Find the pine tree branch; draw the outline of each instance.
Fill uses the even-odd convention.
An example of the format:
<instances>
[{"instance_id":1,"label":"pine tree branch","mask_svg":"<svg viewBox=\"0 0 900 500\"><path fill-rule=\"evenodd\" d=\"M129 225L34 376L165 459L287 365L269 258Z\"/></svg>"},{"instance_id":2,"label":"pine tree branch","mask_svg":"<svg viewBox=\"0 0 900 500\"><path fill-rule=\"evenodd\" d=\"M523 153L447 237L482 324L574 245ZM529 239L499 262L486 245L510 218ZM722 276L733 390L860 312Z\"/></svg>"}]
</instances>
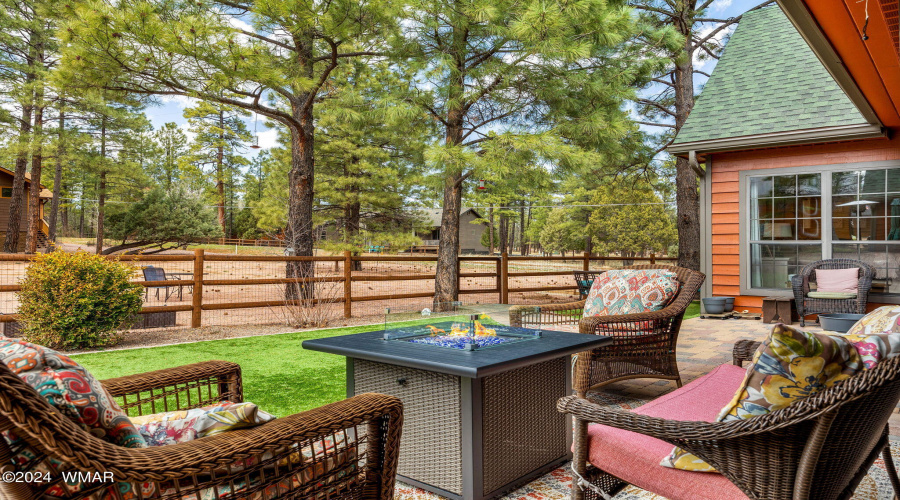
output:
<instances>
[{"instance_id":1,"label":"pine tree branch","mask_svg":"<svg viewBox=\"0 0 900 500\"><path fill-rule=\"evenodd\" d=\"M692 47L695 48L700 47L713 37L724 29L739 22L744 14L757 10L771 4L775 3L776 0L766 0L766 1L748 10L743 14L723 21L721 25L708 34ZM704 9L715 0L707 0L698 10Z\"/></svg>"},{"instance_id":2,"label":"pine tree branch","mask_svg":"<svg viewBox=\"0 0 900 500\"><path fill-rule=\"evenodd\" d=\"M242 29L236 29L236 31L247 36L258 39L265 42L284 48L293 52L297 51L296 47L292 45L272 39L256 33L247 31Z\"/></svg>"},{"instance_id":3,"label":"pine tree branch","mask_svg":"<svg viewBox=\"0 0 900 500\"><path fill-rule=\"evenodd\" d=\"M633 6L633 8L650 12L653 12L667 17L674 20L677 17L672 13L655 7L639 4Z\"/></svg>"},{"instance_id":4,"label":"pine tree branch","mask_svg":"<svg viewBox=\"0 0 900 500\"><path fill-rule=\"evenodd\" d=\"M697 69L693 70L694 73L701 74L709 78L711 75L710 74L700 70L695 70Z\"/></svg>"},{"instance_id":5,"label":"pine tree branch","mask_svg":"<svg viewBox=\"0 0 900 500\"><path fill-rule=\"evenodd\" d=\"M652 78L651 81L666 85L672 87L674 87L674 83L658 78Z\"/></svg>"},{"instance_id":6,"label":"pine tree branch","mask_svg":"<svg viewBox=\"0 0 900 500\"><path fill-rule=\"evenodd\" d=\"M658 123L641 121L635 121L634 123L640 124L657 127L675 128L675 125L662 123Z\"/></svg>"},{"instance_id":7,"label":"pine tree branch","mask_svg":"<svg viewBox=\"0 0 900 500\"><path fill-rule=\"evenodd\" d=\"M667 108L654 101L647 99L640 98L636 100L637 103L646 105L654 107L665 113L674 117L675 113Z\"/></svg>"}]
</instances>

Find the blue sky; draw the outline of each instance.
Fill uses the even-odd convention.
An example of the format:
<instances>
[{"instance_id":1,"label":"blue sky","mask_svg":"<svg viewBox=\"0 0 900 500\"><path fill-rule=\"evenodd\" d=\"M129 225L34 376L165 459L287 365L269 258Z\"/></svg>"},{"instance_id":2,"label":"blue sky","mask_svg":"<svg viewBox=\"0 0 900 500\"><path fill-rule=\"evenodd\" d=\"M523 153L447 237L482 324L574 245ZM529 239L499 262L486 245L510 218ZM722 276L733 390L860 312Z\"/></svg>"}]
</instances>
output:
<instances>
[{"instance_id":1,"label":"blue sky","mask_svg":"<svg viewBox=\"0 0 900 500\"><path fill-rule=\"evenodd\" d=\"M153 124L154 128L158 128L168 122L174 122L187 132L186 121L182 114L183 109L191 105L191 100L187 98L166 98L161 105L148 108L146 114ZM727 18L736 16L759 4L763 0L716 0L710 8L709 15L715 18ZM252 115L247 121L248 128L252 131L256 125L260 145L264 148L275 146L277 134L276 130L267 128L261 116L256 124ZM707 62L698 68L708 73L715 67L715 60ZM705 77L698 75L695 80L698 86L705 82ZM247 156L255 156L259 150L248 149Z\"/></svg>"}]
</instances>

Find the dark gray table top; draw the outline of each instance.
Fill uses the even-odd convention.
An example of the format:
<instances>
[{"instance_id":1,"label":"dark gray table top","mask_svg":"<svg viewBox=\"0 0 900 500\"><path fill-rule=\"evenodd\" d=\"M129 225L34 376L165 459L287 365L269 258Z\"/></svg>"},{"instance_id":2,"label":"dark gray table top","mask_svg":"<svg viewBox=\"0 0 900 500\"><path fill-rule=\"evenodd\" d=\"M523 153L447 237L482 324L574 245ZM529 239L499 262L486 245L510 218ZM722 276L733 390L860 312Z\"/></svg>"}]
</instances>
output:
<instances>
[{"instance_id":1,"label":"dark gray table top","mask_svg":"<svg viewBox=\"0 0 900 500\"><path fill-rule=\"evenodd\" d=\"M544 331L540 339L504 344L473 351L469 351L383 339L383 332L378 331L308 340L302 342L303 349L320 351L349 357L472 378L482 377L599 347L612 342L609 337L568 332Z\"/></svg>"}]
</instances>

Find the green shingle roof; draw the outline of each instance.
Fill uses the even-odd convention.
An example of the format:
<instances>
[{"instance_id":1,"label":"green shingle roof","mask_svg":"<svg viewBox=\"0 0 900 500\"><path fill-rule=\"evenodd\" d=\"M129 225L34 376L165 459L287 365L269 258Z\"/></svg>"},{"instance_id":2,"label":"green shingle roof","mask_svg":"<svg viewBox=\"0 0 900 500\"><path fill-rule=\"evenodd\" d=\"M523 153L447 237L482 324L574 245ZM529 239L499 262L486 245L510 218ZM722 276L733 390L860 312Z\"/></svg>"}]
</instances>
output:
<instances>
[{"instance_id":1,"label":"green shingle roof","mask_svg":"<svg viewBox=\"0 0 900 500\"><path fill-rule=\"evenodd\" d=\"M673 144L836 126L864 124L866 120L840 88L786 16L777 5L746 13L734 32L687 120Z\"/></svg>"}]
</instances>

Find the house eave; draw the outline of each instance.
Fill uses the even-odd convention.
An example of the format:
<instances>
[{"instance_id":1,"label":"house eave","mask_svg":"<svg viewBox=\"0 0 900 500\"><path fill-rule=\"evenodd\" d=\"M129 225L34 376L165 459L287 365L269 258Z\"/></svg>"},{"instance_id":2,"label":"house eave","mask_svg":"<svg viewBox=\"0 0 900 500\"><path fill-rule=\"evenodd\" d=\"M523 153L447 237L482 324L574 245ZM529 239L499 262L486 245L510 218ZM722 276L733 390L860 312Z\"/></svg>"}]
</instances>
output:
<instances>
[{"instance_id":1,"label":"house eave","mask_svg":"<svg viewBox=\"0 0 900 500\"><path fill-rule=\"evenodd\" d=\"M878 124L858 124L853 125L829 127L770 133L736 137L679 143L670 145L666 150L670 153L676 155L685 155L693 151L699 154L706 153L741 150L804 144L866 139L887 137L887 130Z\"/></svg>"}]
</instances>

